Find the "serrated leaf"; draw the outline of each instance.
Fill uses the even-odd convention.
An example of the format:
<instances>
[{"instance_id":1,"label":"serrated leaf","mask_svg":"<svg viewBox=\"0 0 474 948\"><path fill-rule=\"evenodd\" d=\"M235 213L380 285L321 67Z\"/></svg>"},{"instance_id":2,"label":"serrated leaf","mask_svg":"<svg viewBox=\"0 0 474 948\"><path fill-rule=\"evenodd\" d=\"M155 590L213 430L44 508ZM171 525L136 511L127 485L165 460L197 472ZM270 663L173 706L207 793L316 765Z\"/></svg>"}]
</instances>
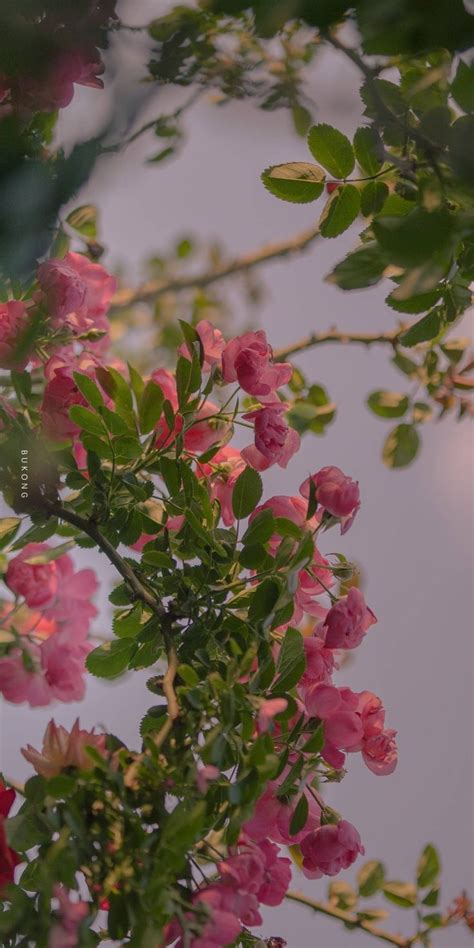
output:
<instances>
[{"instance_id":1,"label":"serrated leaf","mask_svg":"<svg viewBox=\"0 0 474 948\"><path fill-rule=\"evenodd\" d=\"M411 908L416 904L417 896L416 887L412 884L408 882L396 881L390 881L383 884L383 893L388 900L403 908Z\"/></svg>"},{"instance_id":2,"label":"serrated leaf","mask_svg":"<svg viewBox=\"0 0 474 948\"><path fill-rule=\"evenodd\" d=\"M75 540L69 540L64 543L52 548L30 556L23 561L30 565L42 565L54 561L72 549L75 545Z\"/></svg>"},{"instance_id":3,"label":"serrated leaf","mask_svg":"<svg viewBox=\"0 0 474 948\"><path fill-rule=\"evenodd\" d=\"M161 416L164 399L164 395L160 386L152 379L146 383L139 401L139 411L138 409L140 430L144 434L148 434L155 426Z\"/></svg>"},{"instance_id":4,"label":"serrated leaf","mask_svg":"<svg viewBox=\"0 0 474 948\"><path fill-rule=\"evenodd\" d=\"M380 861L374 860L370 860L361 867L357 874L357 878L359 893L362 897L370 897L376 892L380 890L383 884L385 876L385 870L383 865Z\"/></svg>"},{"instance_id":5,"label":"serrated leaf","mask_svg":"<svg viewBox=\"0 0 474 948\"><path fill-rule=\"evenodd\" d=\"M244 546L249 546L257 544L261 544L267 542L275 531L275 522L271 509L265 509L260 512L252 521L249 525L242 538L242 542Z\"/></svg>"},{"instance_id":6,"label":"serrated leaf","mask_svg":"<svg viewBox=\"0 0 474 948\"><path fill-rule=\"evenodd\" d=\"M444 322L442 309L438 307L430 312L406 331L400 335L399 340L402 345L406 347L412 347L422 342L429 341L437 337L443 327Z\"/></svg>"},{"instance_id":7,"label":"serrated leaf","mask_svg":"<svg viewBox=\"0 0 474 948\"><path fill-rule=\"evenodd\" d=\"M79 233L89 238L97 238L97 208L93 205L89 204L83 205L73 210L66 218L68 225Z\"/></svg>"},{"instance_id":8,"label":"serrated leaf","mask_svg":"<svg viewBox=\"0 0 474 948\"><path fill-rule=\"evenodd\" d=\"M262 479L259 473L248 466L239 476L236 481L233 491L232 498L232 504L233 512L237 520L243 519L249 516L256 508L262 496L263 490Z\"/></svg>"},{"instance_id":9,"label":"serrated leaf","mask_svg":"<svg viewBox=\"0 0 474 948\"><path fill-rule=\"evenodd\" d=\"M367 287L377 284L381 280L385 266L385 262L377 244L372 243L347 255L345 259L340 262L326 278L326 282L336 284L340 289L349 290Z\"/></svg>"},{"instance_id":10,"label":"serrated leaf","mask_svg":"<svg viewBox=\"0 0 474 948\"><path fill-rule=\"evenodd\" d=\"M289 828L289 835L294 836L300 832L305 827L308 817L309 807L306 795L302 793L292 815Z\"/></svg>"},{"instance_id":11,"label":"serrated leaf","mask_svg":"<svg viewBox=\"0 0 474 948\"><path fill-rule=\"evenodd\" d=\"M438 853L435 847L431 844L427 844L424 849L417 864L417 884L420 888L431 887L438 877L441 870L441 865Z\"/></svg>"},{"instance_id":12,"label":"serrated leaf","mask_svg":"<svg viewBox=\"0 0 474 948\"><path fill-rule=\"evenodd\" d=\"M384 390L378 390L371 393L367 399L367 404L373 413L382 418L398 418L403 416L407 411L409 404L409 397L403 394Z\"/></svg>"},{"instance_id":13,"label":"serrated leaf","mask_svg":"<svg viewBox=\"0 0 474 948\"><path fill-rule=\"evenodd\" d=\"M342 132L325 123L321 123L311 128L308 135L308 146L314 158L323 165L331 175L338 179L344 179L353 171L355 161L353 148L349 140Z\"/></svg>"},{"instance_id":14,"label":"serrated leaf","mask_svg":"<svg viewBox=\"0 0 474 948\"><path fill-rule=\"evenodd\" d=\"M413 425L401 424L390 432L385 441L383 448L382 458L386 466L390 468L402 468L408 466L415 458L418 452L420 444L419 436Z\"/></svg>"},{"instance_id":15,"label":"serrated leaf","mask_svg":"<svg viewBox=\"0 0 474 948\"><path fill-rule=\"evenodd\" d=\"M286 632L280 651L277 667L277 677L273 690L283 691L286 692L296 685L304 673L306 666L306 661L302 635L296 628L289 627Z\"/></svg>"},{"instance_id":16,"label":"serrated leaf","mask_svg":"<svg viewBox=\"0 0 474 948\"><path fill-rule=\"evenodd\" d=\"M77 387L88 402L95 408L97 408L104 403L102 395L96 383L87 375L75 372L73 374L74 381Z\"/></svg>"},{"instance_id":17,"label":"serrated leaf","mask_svg":"<svg viewBox=\"0 0 474 948\"><path fill-rule=\"evenodd\" d=\"M344 232L353 222L358 215L360 208L360 194L358 190L354 185L346 184L337 189L331 196L325 206L321 215L319 224L321 235L326 238L333 238Z\"/></svg>"},{"instance_id":18,"label":"serrated leaf","mask_svg":"<svg viewBox=\"0 0 474 948\"><path fill-rule=\"evenodd\" d=\"M385 301L390 308L398 312L410 314L416 314L430 309L439 299L441 295L441 290L435 290L430 292L414 296L404 299L398 299L392 292L387 296Z\"/></svg>"},{"instance_id":19,"label":"serrated leaf","mask_svg":"<svg viewBox=\"0 0 474 948\"><path fill-rule=\"evenodd\" d=\"M361 195L361 214L366 217L372 216L380 212L389 193L387 185L380 181L371 181L366 184L362 190Z\"/></svg>"},{"instance_id":20,"label":"serrated leaf","mask_svg":"<svg viewBox=\"0 0 474 948\"><path fill-rule=\"evenodd\" d=\"M90 433L93 435L104 436L105 432L105 428L99 416L82 406L78 405L73 405L69 410L69 417L82 430Z\"/></svg>"},{"instance_id":21,"label":"serrated leaf","mask_svg":"<svg viewBox=\"0 0 474 948\"><path fill-rule=\"evenodd\" d=\"M86 661L86 668L92 674L98 677L111 679L116 677L125 671L136 649L136 645L133 639L127 638L106 642L88 654Z\"/></svg>"},{"instance_id":22,"label":"serrated leaf","mask_svg":"<svg viewBox=\"0 0 474 948\"><path fill-rule=\"evenodd\" d=\"M358 128L354 136L353 144L356 160L363 171L368 175L375 175L381 168L381 163L377 156L377 150L379 143L379 137L373 128L367 126Z\"/></svg>"},{"instance_id":23,"label":"serrated leaf","mask_svg":"<svg viewBox=\"0 0 474 948\"><path fill-rule=\"evenodd\" d=\"M317 199L321 194L324 188L325 174L323 170L316 165L304 162L291 162L267 168L262 174L262 180L267 190L278 198L294 203L308 203Z\"/></svg>"}]
</instances>

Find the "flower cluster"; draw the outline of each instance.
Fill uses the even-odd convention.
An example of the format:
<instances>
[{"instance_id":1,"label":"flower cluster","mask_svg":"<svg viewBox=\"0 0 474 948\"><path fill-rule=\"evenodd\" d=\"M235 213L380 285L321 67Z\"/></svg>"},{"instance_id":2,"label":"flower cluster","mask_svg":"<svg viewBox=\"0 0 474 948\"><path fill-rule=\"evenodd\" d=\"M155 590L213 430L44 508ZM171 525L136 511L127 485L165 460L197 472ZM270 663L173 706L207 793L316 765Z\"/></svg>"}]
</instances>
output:
<instances>
[{"instance_id":1,"label":"flower cluster","mask_svg":"<svg viewBox=\"0 0 474 948\"><path fill-rule=\"evenodd\" d=\"M49 705L54 699L66 702L82 700L85 690L85 659L91 647L88 638L90 624L97 611L91 600L98 586L93 569L75 570L71 557L66 552L55 559L48 559L52 549L47 543L29 543L10 560L5 577L6 584L16 598L16 603L4 602L0 619L2 627L9 632L7 639L7 652L0 660L0 691L7 700L16 703L28 702L32 707Z\"/></svg>"}]
</instances>

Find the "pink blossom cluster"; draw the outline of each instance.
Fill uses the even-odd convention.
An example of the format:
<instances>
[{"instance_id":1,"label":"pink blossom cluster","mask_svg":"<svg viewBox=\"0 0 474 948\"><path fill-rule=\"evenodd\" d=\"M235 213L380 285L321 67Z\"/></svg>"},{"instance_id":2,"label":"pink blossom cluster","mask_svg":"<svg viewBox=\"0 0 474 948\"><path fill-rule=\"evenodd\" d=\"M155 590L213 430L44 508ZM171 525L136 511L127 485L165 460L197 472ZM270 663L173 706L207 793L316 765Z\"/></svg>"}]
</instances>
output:
<instances>
[{"instance_id":1,"label":"pink blossom cluster","mask_svg":"<svg viewBox=\"0 0 474 948\"><path fill-rule=\"evenodd\" d=\"M56 699L65 702L82 700L85 689L85 659L91 647L87 640L90 623L98 612L90 600L98 586L94 572L89 569L76 571L69 555L64 554L46 563L33 561L51 548L45 543L29 543L11 560L4 579L15 596L23 600L19 612L9 604L3 604L1 624L16 633L13 646L5 657L0 658L0 691L7 700L16 703L26 702L32 706L46 706Z\"/></svg>"},{"instance_id":2,"label":"pink blossom cluster","mask_svg":"<svg viewBox=\"0 0 474 948\"><path fill-rule=\"evenodd\" d=\"M95 765L92 758L87 752L87 747L92 747L104 757L106 746L106 734L100 734L80 728L79 719L76 720L70 732L62 726L57 726L53 718L49 723L45 732L41 751L37 750L29 744L21 750L22 755L34 768L37 774L49 779L60 774L63 769L70 766L83 770L89 770Z\"/></svg>"},{"instance_id":3,"label":"pink blossom cluster","mask_svg":"<svg viewBox=\"0 0 474 948\"><path fill-rule=\"evenodd\" d=\"M240 839L236 847L231 848L227 858L216 865L219 875L218 880L196 892L192 901L194 914L188 913L188 921L201 921L201 931L187 943L192 948L220 948L234 941L240 933L242 926L251 927L262 924L259 905L278 906L283 900L291 880L291 863L288 857L281 857L279 847L266 838L257 844L244 834ZM176 920L169 925L165 934L165 944L176 944L176 948L183 948L185 943L180 923Z\"/></svg>"}]
</instances>

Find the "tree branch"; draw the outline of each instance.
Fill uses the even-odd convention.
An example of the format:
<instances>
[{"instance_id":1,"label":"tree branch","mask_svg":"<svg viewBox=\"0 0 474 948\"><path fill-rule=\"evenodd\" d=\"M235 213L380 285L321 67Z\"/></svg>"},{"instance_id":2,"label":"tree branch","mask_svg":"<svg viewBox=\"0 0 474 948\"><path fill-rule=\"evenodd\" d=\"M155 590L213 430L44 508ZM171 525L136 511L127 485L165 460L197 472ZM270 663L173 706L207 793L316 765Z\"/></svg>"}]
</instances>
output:
<instances>
[{"instance_id":1,"label":"tree branch","mask_svg":"<svg viewBox=\"0 0 474 948\"><path fill-rule=\"evenodd\" d=\"M289 890L286 894L286 898L291 901L305 905L314 911L339 920L350 925L350 926L364 931L373 937L400 948L409 948L412 943L412 939L408 939L402 936L391 934L385 931L368 920L360 919L355 914L335 907L325 902L317 902L307 897L302 893Z\"/></svg>"},{"instance_id":2,"label":"tree branch","mask_svg":"<svg viewBox=\"0 0 474 948\"><path fill-rule=\"evenodd\" d=\"M221 264L211 270L195 275L188 275L171 279L159 279L151 280L134 289L125 288L118 291L112 299L112 310L119 310L141 302L149 302L167 293L178 293L194 287L204 287L223 279L251 269L261 264L283 257L302 252L319 236L319 227L312 227L285 241L269 243L254 251Z\"/></svg>"},{"instance_id":3,"label":"tree branch","mask_svg":"<svg viewBox=\"0 0 474 948\"><path fill-rule=\"evenodd\" d=\"M304 351L315 346L327 343L360 344L368 347L375 344L384 344L396 348L399 335L407 329L405 325L395 331L371 334L367 333L346 333L333 328L321 333L312 333L301 340L289 346L274 350L274 357L276 361L284 361L291 356Z\"/></svg>"}]
</instances>

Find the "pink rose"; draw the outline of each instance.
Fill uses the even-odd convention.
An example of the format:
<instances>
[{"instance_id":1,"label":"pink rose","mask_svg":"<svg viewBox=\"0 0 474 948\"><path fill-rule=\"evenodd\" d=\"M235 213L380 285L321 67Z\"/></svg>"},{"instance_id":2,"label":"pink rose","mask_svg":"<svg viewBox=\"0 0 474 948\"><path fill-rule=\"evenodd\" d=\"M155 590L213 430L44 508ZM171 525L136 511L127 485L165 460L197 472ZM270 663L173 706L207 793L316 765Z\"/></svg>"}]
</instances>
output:
<instances>
[{"instance_id":1,"label":"pink rose","mask_svg":"<svg viewBox=\"0 0 474 948\"><path fill-rule=\"evenodd\" d=\"M74 83L97 88L103 88L103 82L99 77L105 70L98 50L94 49L89 51L63 52L53 61L49 64L48 69L37 76L21 76L16 85L16 99L19 103L21 108L33 112L51 112L69 105L74 95Z\"/></svg>"},{"instance_id":2,"label":"pink rose","mask_svg":"<svg viewBox=\"0 0 474 948\"><path fill-rule=\"evenodd\" d=\"M88 258L80 254L69 252L63 259L49 259L40 265L37 276L41 289L44 294L51 318L55 326L61 326L66 323L72 332L79 334L85 333L92 329L108 332L108 324L105 318L113 294L116 288L116 280L99 264L91 262Z\"/></svg>"},{"instance_id":3,"label":"pink rose","mask_svg":"<svg viewBox=\"0 0 474 948\"><path fill-rule=\"evenodd\" d=\"M243 449L242 456L249 465L259 471L265 470L276 462L280 467L285 468L291 458L298 450L300 446L300 436L294 429L290 428L283 417L287 406L280 402L272 402L259 409L246 414L242 417L247 420L254 420L255 426L255 444Z\"/></svg>"},{"instance_id":4,"label":"pink rose","mask_svg":"<svg viewBox=\"0 0 474 948\"><path fill-rule=\"evenodd\" d=\"M23 756L34 768L37 773L49 779L61 773L64 768L72 766L82 770L92 769L95 765L93 760L87 752L86 748L92 745L100 754L105 755L105 734L95 734L94 731L80 730L78 718L74 724L70 733L64 727L55 725L54 719L49 722L44 735L42 750L38 751L29 744L20 750Z\"/></svg>"},{"instance_id":5,"label":"pink rose","mask_svg":"<svg viewBox=\"0 0 474 948\"><path fill-rule=\"evenodd\" d=\"M328 466L323 468L302 483L300 490L303 497L309 498L311 480L316 488L316 498L318 503L333 516L339 518L341 522L341 533L347 532L353 521L360 506L360 495L358 483L347 476L337 466Z\"/></svg>"},{"instance_id":6,"label":"pink rose","mask_svg":"<svg viewBox=\"0 0 474 948\"><path fill-rule=\"evenodd\" d=\"M79 428L69 417L69 409L74 405L87 406L87 402L76 385L68 370L69 369L57 369L52 379L46 384L43 395L43 399L40 410L42 417L42 426L45 433L51 440L58 441L74 439L79 434Z\"/></svg>"},{"instance_id":7,"label":"pink rose","mask_svg":"<svg viewBox=\"0 0 474 948\"><path fill-rule=\"evenodd\" d=\"M15 300L11 300L5 303L0 303L0 368L22 370L28 362L29 355L22 352L22 338L28 326L29 315L24 302Z\"/></svg>"},{"instance_id":8,"label":"pink rose","mask_svg":"<svg viewBox=\"0 0 474 948\"><path fill-rule=\"evenodd\" d=\"M398 762L398 754L397 745L395 739L397 732L392 729L386 729L377 734L374 734L368 737L363 741L362 752L362 756L365 763L371 772L377 775L390 775L395 769Z\"/></svg>"},{"instance_id":9,"label":"pink rose","mask_svg":"<svg viewBox=\"0 0 474 948\"><path fill-rule=\"evenodd\" d=\"M306 824L298 833L290 835L290 827L295 808L296 802L287 802L278 798L279 785L272 780L267 786L264 792L257 802L252 818L246 822L243 828L245 833L258 844L267 837L275 842L290 845L299 843L308 831L316 828L320 822L320 809L314 800L312 796L308 796L308 818Z\"/></svg>"},{"instance_id":10,"label":"pink rose","mask_svg":"<svg viewBox=\"0 0 474 948\"><path fill-rule=\"evenodd\" d=\"M204 354L203 371L209 372L213 365L220 365L223 350L225 346L225 341L221 331L215 327L207 320L201 320L195 327L201 342ZM190 355L188 345L184 342L178 349L179 354L185 358L189 359Z\"/></svg>"},{"instance_id":11,"label":"pink rose","mask_svg":"<svg viewBox=\"0 0 474 948\"><path fill-rule=\"evenodd\" d=\"M299 687L306 688L310 685L325 682L329 683L333 672L337 667L333 651L325 646L322 640L315 635L304 638L303 643L305 653L306 665L305 671L299 683Z\"/></svg>"},{"instance_id":12,"label":"pink rose","mask_svg":"<svg viewBox=\"0 0 474 948\"><path fill-rule=\"evenodd\" d=\"M336 825L325 825L305 837L300 844L303 860L303 872L311 878L318 878L324 875L335 876L342 870L350 867L356 859L359 854L363 855L365 851L358 833L354 826L347 821L342 820Z\"/></svg>"},{"instance_id":13,"label":"pink rose","mask_svg":"<svg viewBox=\"0 0 474 948\"><path fill-rule=\"evenodd\" d=\"M246 466L240 451L226 445L217 451L211 461L199 464L196 472L198 477L207 477L211 502L216 500L220 503L221 516L225 526L230 527L235 521L232 505L233 490L237 479Z\"/></svg>"},{"instance_id":14,"label":"pink rose","mask_svg":"<svg viewBox=\"0 0 474 948\"><path fill-rule=\"evenodd\" d=\"M286 384L290 380L292 373L292 366L288 363L274 363L272 350L267 341L265 331L260 330L256 332L249 332L235 338L226 345L222 353L222 369L224 382L229 383L237 381L243 390L262 399L272 395L277 389Z\"/></svg>"},{"instance_id":15,"label":"pink rose","mask_svg":"<svg viewBox=\"0 0 474 948\"><path fill-rule=\"evenodd\" d=\"M353 649L359 645L370 627L377 622L375 615L366 605L363 594L357 588L352 587L346 596L337 601L330 609L324 621L324 627L326 631L325 645L329 648Z\"/></svg>"},{"instance_id":16,"label":"pink rose","mask_svg":"<svg viewBox=\"0 0 474 948\"><path fill-rule=\"evenodd\" d=\"M18 596L22 596L31 608L41 607L53 600L58 588L58 572L57 561L41 564L28 563L28 560L50 549L49 545L40 543L29 543L17 555L10 560L5 578L7 585Z\"/></svg>"},{"instance_id":17,"label":"pink rose","mask_svg":"<svg viewBox=\"0 0 474 948\"><path fill-rule=\"evenodd\" d=\"M198 455L207 451L210 447L223 439L228 432L230 427L229 423L225 422L221 419L216 417L219 411L219 407L210 401L206 401L200 407L188 428L184 433L184 448L189 454Z\"/></svg>"}]
</instances>

